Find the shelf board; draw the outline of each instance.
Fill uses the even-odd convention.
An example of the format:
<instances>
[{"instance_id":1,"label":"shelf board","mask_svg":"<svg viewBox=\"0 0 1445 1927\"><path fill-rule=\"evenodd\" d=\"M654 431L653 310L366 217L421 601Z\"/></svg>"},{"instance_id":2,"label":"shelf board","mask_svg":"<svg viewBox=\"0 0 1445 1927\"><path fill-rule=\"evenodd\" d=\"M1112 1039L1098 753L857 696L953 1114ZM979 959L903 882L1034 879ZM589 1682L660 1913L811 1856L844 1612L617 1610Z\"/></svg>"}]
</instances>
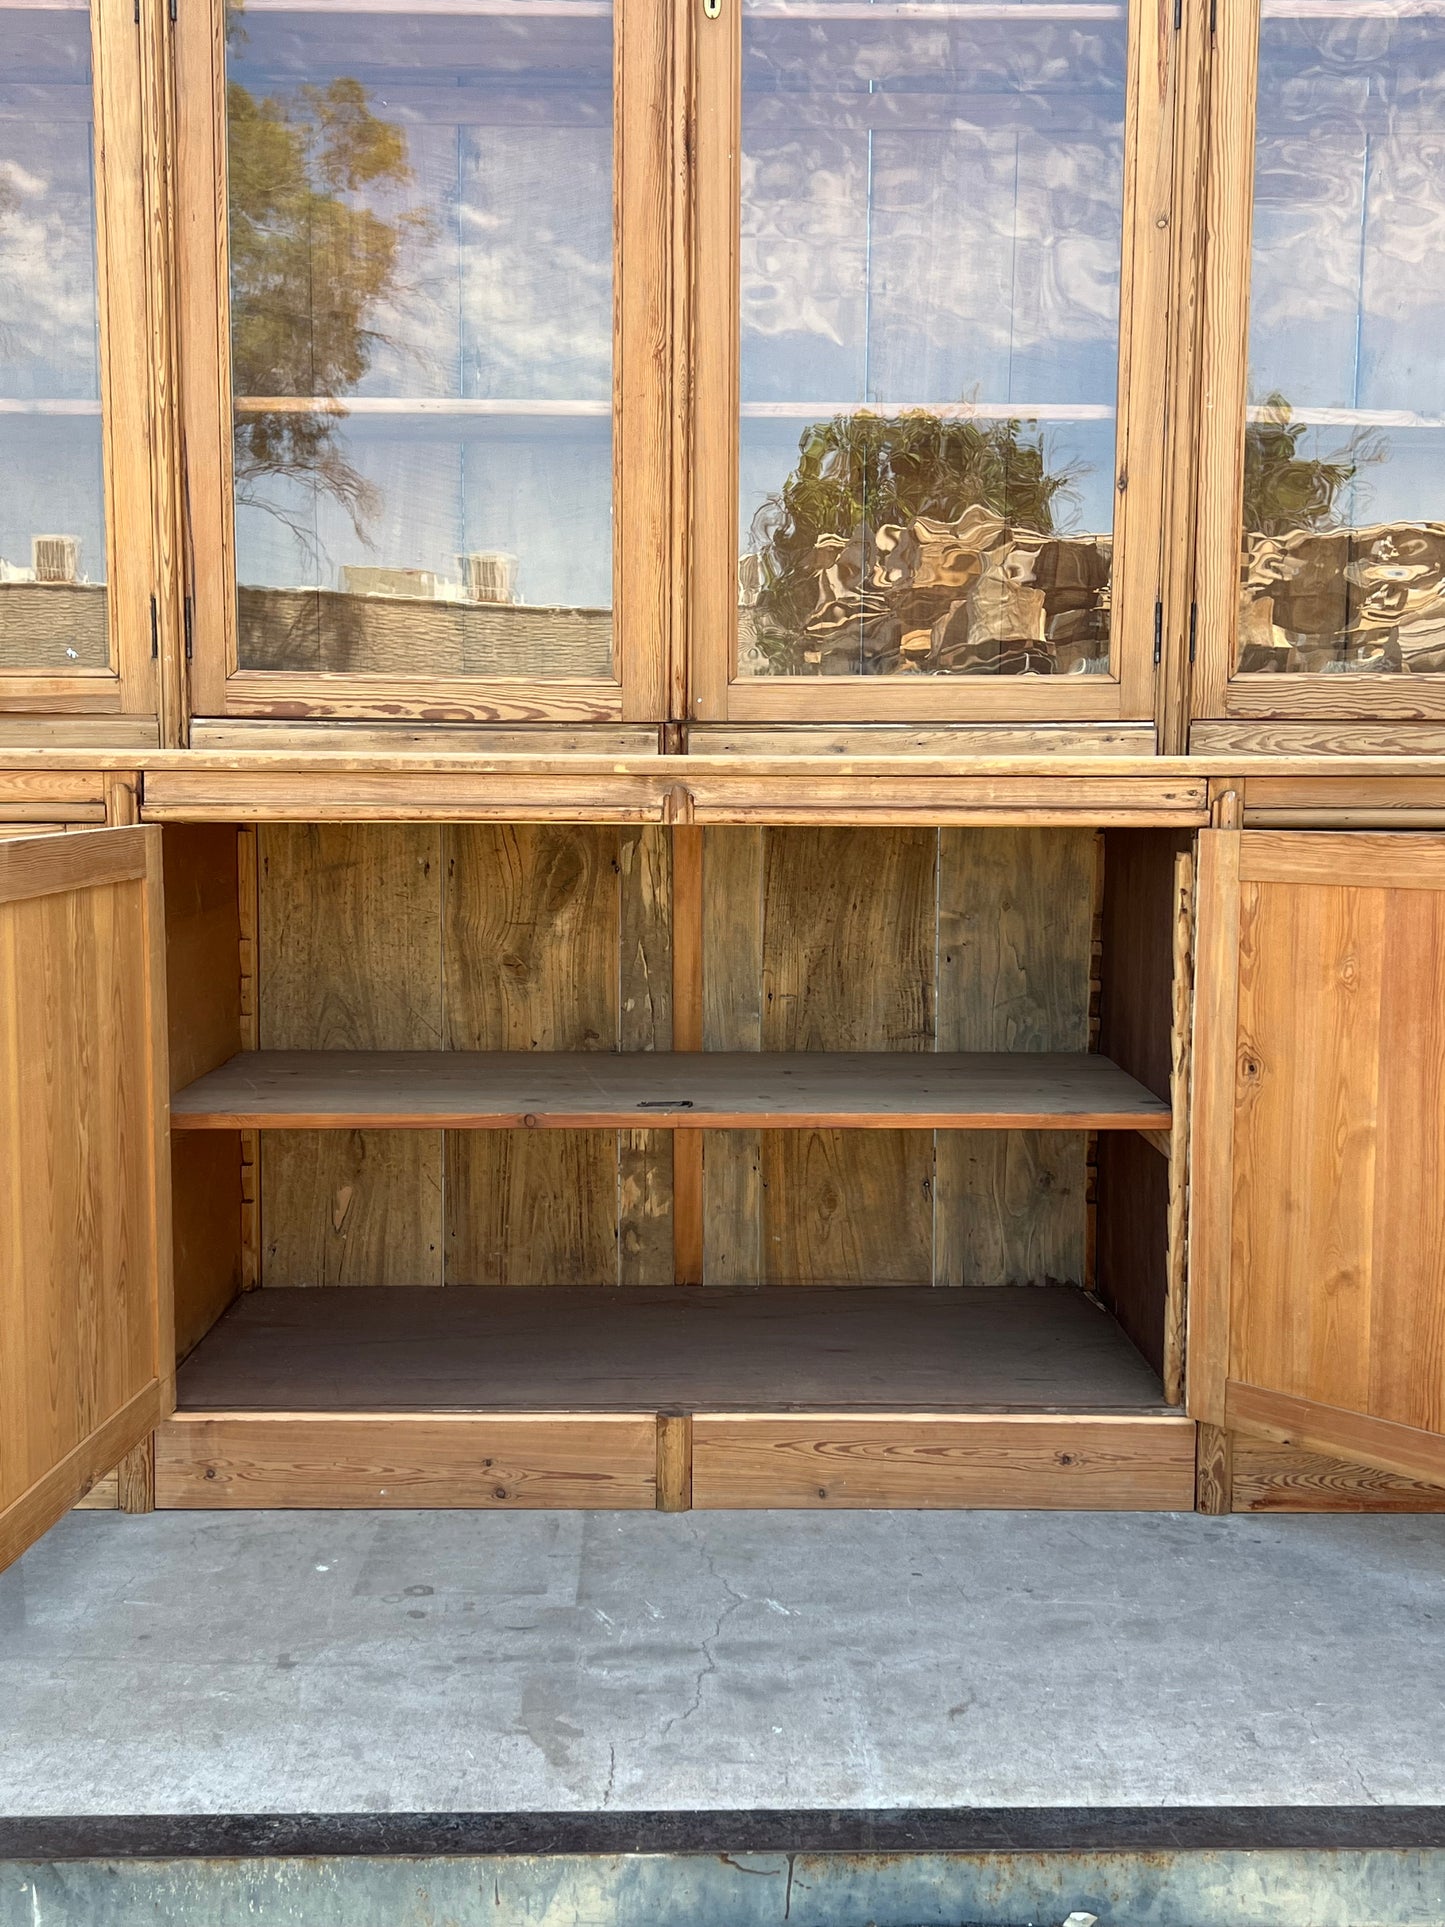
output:
<instances>
[{"instance_id":1,"label":"shelf board","mask_svg":"<svg viewBox=\"0 0 1445 1927\"><path fill-rule=\"evenodd\" d=\"M172 1098L172 1125L178 1129L519 1128L907 1128L1157 1130L1168 1124L1169 1107L1107 1058L1090 1053L542 1053L265 1051L240 1053Z\"/></svg>"},{"instance_id":2,"label":"shelf board","mask_svg":"<svg viewBox=\"0 0 1445 1927\"><path fill-rule=\"evenodd\" d=\"M262 1288L238 1299L180 1368L177 1393L181 1413L632 1412L640 1410L1164 1412L1160 1382L1112 1317L1075 1287L963 1288L872 1286L740 1289L569 1287L401 1287Z\"/></svg>"}]
</instances>

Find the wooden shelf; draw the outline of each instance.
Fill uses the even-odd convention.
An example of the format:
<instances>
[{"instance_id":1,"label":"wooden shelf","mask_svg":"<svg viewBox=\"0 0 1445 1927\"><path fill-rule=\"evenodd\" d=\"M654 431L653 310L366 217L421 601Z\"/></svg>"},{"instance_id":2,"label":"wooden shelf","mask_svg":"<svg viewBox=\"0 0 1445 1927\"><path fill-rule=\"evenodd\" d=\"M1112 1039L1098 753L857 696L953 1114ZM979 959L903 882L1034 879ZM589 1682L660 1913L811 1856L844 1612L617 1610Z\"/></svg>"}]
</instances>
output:
<instances>
[{"instance_id":1,"label":"wooden shelf","mask_svg":"<svg viewBox=\"0 0 1445 1927\"><path fill-rule=\"evenodd\" d=\"M896 1287L729 1289L500 1288L496 1287L265 1288L241 1296L184 1363L177 1382L180 1412L331 1414L374 1412L620 1413L642 1411L856 1411L1165 1413L1159 1381L1112 1317L1074 1287L971 1289Z\"/></svg>"},{"instance_id":2,"label":"wooden shelf","mask_svg":"<svg viewBox=\"0 0 1445 1927\"><path fill-rule=\"evenodd\" d=\"M265 1051L239 1054L172 1098L172 1125L180 1130L402 1128L693 1128L906 1128L1158 1130L1168 1125L1170 1108L1106 1057L1085 1053L538 1053Z\"/></svg>"}]
</instances>

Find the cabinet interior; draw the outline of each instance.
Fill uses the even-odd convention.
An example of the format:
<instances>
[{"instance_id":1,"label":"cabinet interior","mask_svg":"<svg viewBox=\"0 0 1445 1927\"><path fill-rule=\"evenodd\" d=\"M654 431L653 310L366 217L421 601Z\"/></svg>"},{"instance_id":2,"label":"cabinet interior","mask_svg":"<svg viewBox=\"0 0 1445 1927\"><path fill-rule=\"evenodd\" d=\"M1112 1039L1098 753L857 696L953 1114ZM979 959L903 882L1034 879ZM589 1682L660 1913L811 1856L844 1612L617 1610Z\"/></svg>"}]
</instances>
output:
<instances>
[{"instance_id":1,"label":"cabinet interior","mask_svg":"<svg viewBox=\"0 0 1445 1927\"><path fill-rule=\"evenodd\" d=\"M1174 831L931 827L877 829L349 822L165 827L178 1403L181 1411L757 1409L1160 1411L1166 1404L1168 1253L1174 860L1188 839ZM1098 1128L898 1128L887 1108L918 1081L944 1106L1000 1118L1022 1090L1033 1118L1110 1075L1132 1096L1083 1109ZM768 1052L767 1076L742 1077L747 1125L715 1129L651 1117L637 1091L692 1089L706 1112L728 1065ZM475 1127L492 1091L536 1113L529 1075L565 1113L578 1088L610 1121L576 1128ZM310 1064L303 1116L334 1106L337 1128L293 1128L255 1066ZM467 1128L385 1128L388 1104L413 1120L462 1088ZM809 1122L765 1126L784 1071L801 1077Z\"/></svg>"}]
</instances>

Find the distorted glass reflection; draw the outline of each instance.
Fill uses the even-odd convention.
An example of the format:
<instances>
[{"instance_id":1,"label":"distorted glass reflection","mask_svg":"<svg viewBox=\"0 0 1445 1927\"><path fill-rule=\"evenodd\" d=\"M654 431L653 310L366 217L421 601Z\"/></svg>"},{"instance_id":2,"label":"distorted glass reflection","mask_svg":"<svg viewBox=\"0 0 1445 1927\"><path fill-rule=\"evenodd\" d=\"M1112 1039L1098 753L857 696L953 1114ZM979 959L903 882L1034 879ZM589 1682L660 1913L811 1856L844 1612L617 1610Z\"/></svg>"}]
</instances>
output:
<instances>
[{"instance_id":1,"label":"distorted glass reflection","mask_svg":"<svg viewBox=\"0 0 1445 1927\"><path fill-rule=\"evenodd\" d=\"M611 675L612 29L610 0L457 0L443 8L255 0L231 11L228 41L232 344L240 664L247 668L438 676L605 677Z\"/></svg>"},{"instance_id":2,"label":"distorted glass reflection","mask_svg":"<svg viewBox=\"0 0 1445 1927\"><path fill-rule=\"evenodd\" d=\"M1425 673L1445 671L1445 364L1440 355L1445 296L1439 265L1445 236L1445 15L1407 0L1266 0L1261 24L1238 669L1248 673Z\"/></svg>"},{"instance_id":3,"label":"distorted glass reflection","mask_svg":"<svg viewBox=\"0 0 1445 1927\"><path fill-rule=\"evenodd\" d=\"M1108 672L1126 38L1125 7L1094 0L875 0L745 0L742 169L739 669L742 674L1099 674Z\"/></svg>"},{"instance_id":4,"label":"distorted glass reflection","mask_svg":"<svg viewBox=\"0 0 1445 1927\"><path fill-rule=\"evenodd\" d=\"M0 8L0 671L107 667L106 571L100 392L90 17L84 6Z\"/></svg>"}]
</instances>

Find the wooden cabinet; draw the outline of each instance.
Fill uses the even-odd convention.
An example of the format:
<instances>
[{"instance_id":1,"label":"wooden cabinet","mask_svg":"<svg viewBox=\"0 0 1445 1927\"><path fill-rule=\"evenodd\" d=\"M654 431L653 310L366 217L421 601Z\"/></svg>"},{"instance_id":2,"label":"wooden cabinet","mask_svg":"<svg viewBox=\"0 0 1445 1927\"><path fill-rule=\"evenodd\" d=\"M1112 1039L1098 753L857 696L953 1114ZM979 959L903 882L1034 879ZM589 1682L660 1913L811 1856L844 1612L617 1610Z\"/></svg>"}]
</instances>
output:
<instances>
[{"instance_id":1,"label":"wooden cabinet","mask_svg":"<svg viewBox=\"0 0 1445 1927\"><path fill-rule=\"evenodd\" d=\"M1445 1298L1438 1176L1445 1058L1437 1021L1445 842L1437 835L1153 827L171 822L155 827L0 842L7 994L3 1059L17 1144L4 1271L8 1423L0 1431L0 1549L13 1554L155 1424L154 1497L159 1506L1037 1506L1181 1509L1207 1510L1445 1505Z\"/></svg>"}]
</instances>

